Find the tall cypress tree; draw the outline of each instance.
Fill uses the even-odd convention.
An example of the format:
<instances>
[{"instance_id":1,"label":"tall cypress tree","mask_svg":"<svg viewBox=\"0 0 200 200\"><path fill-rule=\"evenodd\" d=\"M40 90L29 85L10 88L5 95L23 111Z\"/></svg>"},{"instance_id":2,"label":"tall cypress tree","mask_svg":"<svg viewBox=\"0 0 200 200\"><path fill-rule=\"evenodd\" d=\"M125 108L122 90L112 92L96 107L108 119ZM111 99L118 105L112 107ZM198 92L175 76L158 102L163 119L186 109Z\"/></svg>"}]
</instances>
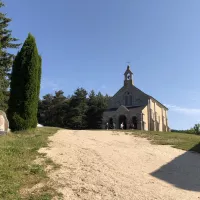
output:
<instances>
[{"instance_id":1,"label":"tall cypress tree","mask_svg":"<svg viewBox=\"0 0 200 200\"><path fill-rule=\"evenodd\" d=\"M0 13L0 109L5 110L7 109L7 105L9 96L8 87L9 89L10 79L10 73L14 57L14 55L8 52L8 49L12 48L13 49L17 48L21 45L20 44L16 44L16 41L19 40L11 36L12 31L10 30L8 30L9 23L11 22L11 19L6 17L6 14L3 14L1 11ZM0 1L0 8L4 7L4 5L1 0Z\"/></svg>"},{"instance_id":2,"label":"tall cypress tree","mask_svg":"<svg viewBox=\"0 0 200 200\"><path fill-rule=\"evenodd\" d=\"M8 114L8 118L9 116L11 130L22 130L30 128L35 128L37 124L37 116L39 96L40 91L41 71L41 65L42 61L41 57L38 52L35 39L29 32L29 34L21 50L17 55L14 62L11 77L11 85L9 105Z\"/></svg>"}]
</instances>

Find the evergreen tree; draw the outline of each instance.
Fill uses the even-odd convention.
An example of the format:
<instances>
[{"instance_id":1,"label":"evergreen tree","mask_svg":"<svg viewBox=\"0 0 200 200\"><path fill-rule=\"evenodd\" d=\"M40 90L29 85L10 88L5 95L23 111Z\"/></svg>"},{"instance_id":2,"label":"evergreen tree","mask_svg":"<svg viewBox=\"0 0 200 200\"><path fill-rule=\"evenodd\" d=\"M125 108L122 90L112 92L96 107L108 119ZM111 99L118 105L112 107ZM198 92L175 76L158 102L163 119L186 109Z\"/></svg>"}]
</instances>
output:
<instances>
[{"instance_id":1,"label":"evergreen tree","mask_svg":"<svg viewBox=\"0 0 200 200\"><path fill-rule=\"evenodd\" d=\"M37 116L40 87L41 71L41 58L38 54L37 46L36 45L35 38L30 34L29 34L21 50L17 55L13 64L13 68L11 76L11 85L9 105L8 114L8 118L9 116L11 130L21 130L31 128L35 128L37 124Z\"/></svg>"},{"instance_id":2,"label":"evergreen tree","mask_svg":"<svg viewBox=\"0 0 200 200\"><path fill-rule=\"evenodd\" d=\"M43 125L48 126L55 126L53 117L53 113L52 111L54 106L53 103L54 96L50 94L48 94L42 97L44 98L41 100L39 100L38 113L38 122Z\"/></svg>"},{"instance_id":3,"label":"evergreen tree","mask_svg":"<svg viewBox=\"0 0 200 200\"><path fill-rule=\"evenodd\" d=\"M38 63L39 61L38 66L38 81L37 88L38 94L37 95L39 99L40 92L41 80L42 66L42 58L39 54L38 59Z\"/></svg>"},{"instance_id":4,"label":"evergreen tree","mask_svg":"<svg viewBox=\"0 0 200 200\"><path fill-rule=\"evenodd\" d=\"M111 98L108 95L104 96L100 92L97 94L92 90L87 98L87 91L82 88L78 88L71 97L69 96L66 98L63 94L62 90L55 92L55 95L48 94L44 96L42 100L39 101L38 114L38 120L42 125L58 127L76 129L97 129L101 128L102 122L102 116L104 111L107 107L109 98Z\"/></svg>"},{"instance_id":5,"label":"evergreen tree","mask_svg":"<svg viewBox=\"0 0 200 200\"><path fill-rule=\"evenodd\" d=\"M197 133L199 136L200 132L200 124L195 124L193 128L193 129L196 135Z\"/></svg>"},{"instance_id":6,"label":"evergreen tree","mask_svg":"<svg viewBox=\"0 0 200 200\"><path fill-rule=\"evenodd\" d=\"M87 109L87 92L86 90L82 88L78 88L75 92L73 96L71 97L69 105L70 109L70 113L69 111L67 126L70 128L75 129L83 129L87 128L87 119L86 115Z\"/></svg>"},{"instance_id":7,"label":"evergreen tree","mask_svg":"<svg viewBox=\"0 0 200 200\"><path fill-rule=\"evenodd\" d=\"M53 101L54 106L53 110L54 116L54 123L56 127L66 127L67 122L68 118L68 114L70 110L69 109L69 103L70 101L64 96L64 92L61 90L57 91L56 90L55 95Z\"/></svg>"},{"instance_id":8,"label":"evergreen tree","mask_svg":"<svg viewBox=\"0 0 200 200\"><path fill-rule=\"evenodd\" d=\"M96 95L95 96L95 92L92 90L89 96L88 105L87 116L88 128L91 129L100 129L102 124L102 119L104 110L106 109L108 105L108 101L109 97L106 95L107 96L103 96L100 92Z\"/></svg>"},{"instance_id":9,"label":"evergreen tree","mask_svg":"<svg viewBox=\"0 0 200 200\"><path fill-rule=\"evenodd\" d=\"M98 109L97 104L97 100L94 90L92 90L89 95L88 104L87 116L88 128L91 129L96 129L97 127L97 125L96 120L97 122L96 116Z\"/></svg>"},{"instance_id":10,"label":"evergreen tree","mask_svg":"<svg viewBox=\"0 0 200 200\"><path fill-rule=\"evenodd\" d=\"M21 44L16 44L17 39L11 36L12 31L8 29L9 24L11 21L11 20L9 17L8 19L5 13L4 15L1 11L0 13L0 109L4 110L4 112L7 108L7 105L9 96L8 87L9 89L10 79L10 73L14 57L14 55L8 52L8 49L14 49L19 47L20 45ZM4 7L4 5L1 0L0 1L0 8Z\"/></svg>"},{"instance_id":11,"label":"evergreen tree","mask_svg":"<svg viewBox=\"0 0 200 200\"><path fill-rule=\"evenodd\" d=\"M103 113L108 106L108 102L110 98L108 95L104 95L106 96L102 95L102 94L100 91L97 95L97 104L98 110L96 114L96 119L97 127L95 128L101 128L102 124L102 121Z\"/></svg>"},{"instance_id":12,"label":"evergreen tree","mask_svg":"<svg viewBox=\"0 0 200 200\"><path fill-rule=\"evenodd\" d=\"M54 96L50 94L45 95L42 100L39 101L38 114L38 120L40 124L48 126L60 127L67 128L66 123L67 125L68 120L69 106L69 102L70 100L64 96L64 92L61 90L57 91L56 91Z\"/></svg>"}]
</instances>

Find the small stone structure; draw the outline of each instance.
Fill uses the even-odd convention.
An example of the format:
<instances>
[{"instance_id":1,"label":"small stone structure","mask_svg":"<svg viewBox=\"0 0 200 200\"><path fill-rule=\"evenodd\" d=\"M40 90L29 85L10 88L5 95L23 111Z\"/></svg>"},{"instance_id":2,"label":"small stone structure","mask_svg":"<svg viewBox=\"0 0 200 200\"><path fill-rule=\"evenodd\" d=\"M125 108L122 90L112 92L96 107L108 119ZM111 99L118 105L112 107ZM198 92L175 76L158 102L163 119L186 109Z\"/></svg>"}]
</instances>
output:
<instances>
[{"instance_id":1,"label":"small stone structure","mask_svg":"<svg viewBox=\"0 0 200 200\"><path fill-rule=\"evenodd\" d=\"M7 133L9 130L9 122L7 118L6 113L1 110L0 111L0 135Z\"/></svg>"}]
</instances>

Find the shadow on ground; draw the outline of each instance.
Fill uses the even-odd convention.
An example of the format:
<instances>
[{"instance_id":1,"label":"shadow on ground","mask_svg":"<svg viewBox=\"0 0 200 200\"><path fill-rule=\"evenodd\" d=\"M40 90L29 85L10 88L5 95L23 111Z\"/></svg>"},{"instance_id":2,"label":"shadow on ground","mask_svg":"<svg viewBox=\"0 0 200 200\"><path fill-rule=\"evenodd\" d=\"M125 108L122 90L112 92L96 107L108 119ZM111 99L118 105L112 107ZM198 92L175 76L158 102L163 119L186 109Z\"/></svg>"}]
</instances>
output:
<instances>
[{"instance_id":1,"label":"shadow on ground","mask_svg":"<svg viewBox=\"0 0 200 200\"><path fill-rule=\"evenodd\" d=\"M162 166L162 167L155 171L151 173L151 175L157 178L167 182L174 185L176 187L187 190L200 192L200 154L195 152L200 152L200 142L188 151L180 156L177 157L173 160L167 164Z\"/></svg>"}]
</instances>

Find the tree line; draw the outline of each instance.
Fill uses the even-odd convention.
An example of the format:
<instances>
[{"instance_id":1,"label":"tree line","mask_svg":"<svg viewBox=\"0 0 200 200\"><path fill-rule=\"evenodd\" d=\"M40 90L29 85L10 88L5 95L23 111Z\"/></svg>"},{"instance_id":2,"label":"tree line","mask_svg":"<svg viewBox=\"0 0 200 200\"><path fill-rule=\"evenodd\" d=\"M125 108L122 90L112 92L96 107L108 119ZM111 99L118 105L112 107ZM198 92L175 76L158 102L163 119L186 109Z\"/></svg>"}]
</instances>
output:
<instances>
[{"instance_id":1,"label":"tree line","mask_svg":"<svg viewBox=\"0 0 200 200\"><path fill-rule=\"evenodd\" d=\"M72 129L100 129L102 126L102 116L104 111L108 105L109 96L101 94L100 92L96 94L93 89L91 92L87 92L84 88L77 88L73 95L68 97L64 96L64 92L62 90L56 91L54 95L50 94L45 95L39 102L38 111L38 122L43 125L47 126L51 126L67 128Z\"/></svg>"},{"instance_id":2,"label":"tree line","mask_svg":"<svg viewBox=\"0 0 200 200\"><path fill-rule=\"evenodd\" d=\"M172 129L171 132L185 133L192 134L200 135L200 124L198 123L199 124L195 124L194 127L191 128L186 130L180 130Z\"/></svg>"}]
</instances>

